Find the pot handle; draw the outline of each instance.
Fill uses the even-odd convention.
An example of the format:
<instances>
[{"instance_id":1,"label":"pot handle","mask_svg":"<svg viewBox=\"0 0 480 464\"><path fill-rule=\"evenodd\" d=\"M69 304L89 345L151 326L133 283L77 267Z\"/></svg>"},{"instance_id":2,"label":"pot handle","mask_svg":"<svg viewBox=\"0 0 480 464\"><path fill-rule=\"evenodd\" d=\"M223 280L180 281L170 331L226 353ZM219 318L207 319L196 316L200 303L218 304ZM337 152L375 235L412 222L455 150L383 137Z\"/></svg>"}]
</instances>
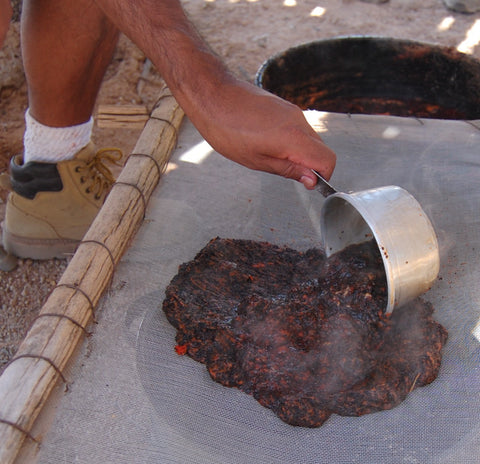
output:
<instances>
[{"instance_id":1,"label":"pot handle","mask_svg":"<svg viewBox=\"0 0 480 464\"><path fill-rule=\"evenodd\" d=\"M312 172L318 177L318 181L315 188L318 191L325 197L327 197L333 194L337 193L336 189L331 186L316 170L312 169Z\"/></svg>"}]
</instances>

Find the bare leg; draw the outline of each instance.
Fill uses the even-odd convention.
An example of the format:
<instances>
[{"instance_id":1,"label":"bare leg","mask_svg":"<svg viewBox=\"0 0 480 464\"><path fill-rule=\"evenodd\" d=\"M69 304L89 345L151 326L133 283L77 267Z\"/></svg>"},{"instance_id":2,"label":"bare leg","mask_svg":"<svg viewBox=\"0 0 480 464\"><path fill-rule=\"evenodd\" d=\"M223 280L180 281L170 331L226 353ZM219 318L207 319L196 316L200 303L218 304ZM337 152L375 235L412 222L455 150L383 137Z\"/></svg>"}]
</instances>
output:
<instances>
[{"instance_id":1,"label":"bare leg","mask_svg":"<svg viewBox=\"0 0 480 464\"><path fill-rule=\"evenodd\" d=\"M22 49L25 72L27 78L30 114L42 124L54 127L64 127L85 123L91 116L102 80L111 58L118 39L118 30L105 16L92 0L25 0L23 4L22 19Z\"/></svg>"}]
</instances>

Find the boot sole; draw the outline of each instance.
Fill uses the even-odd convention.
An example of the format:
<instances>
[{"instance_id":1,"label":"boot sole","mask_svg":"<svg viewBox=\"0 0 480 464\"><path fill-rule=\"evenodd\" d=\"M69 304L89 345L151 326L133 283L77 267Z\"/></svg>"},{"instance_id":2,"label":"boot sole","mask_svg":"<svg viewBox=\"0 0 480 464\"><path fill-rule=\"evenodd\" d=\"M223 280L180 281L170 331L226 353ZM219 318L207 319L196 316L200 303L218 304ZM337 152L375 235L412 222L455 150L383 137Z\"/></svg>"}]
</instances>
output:
<instances>
[{"instance_id":1,"label":"boot sole","mask_svg":"<svg viewBox=\"0 0 480 464\"><path fill-rule=\"evenodd\" d=\"M28 258L36 260L43 260L56 258L59 259L65 259L73 255L80 241L68 239L35 239L18 236L10 233L4 229L2 238L5 251L20 258Z\"/></svg>"}]
</instances>

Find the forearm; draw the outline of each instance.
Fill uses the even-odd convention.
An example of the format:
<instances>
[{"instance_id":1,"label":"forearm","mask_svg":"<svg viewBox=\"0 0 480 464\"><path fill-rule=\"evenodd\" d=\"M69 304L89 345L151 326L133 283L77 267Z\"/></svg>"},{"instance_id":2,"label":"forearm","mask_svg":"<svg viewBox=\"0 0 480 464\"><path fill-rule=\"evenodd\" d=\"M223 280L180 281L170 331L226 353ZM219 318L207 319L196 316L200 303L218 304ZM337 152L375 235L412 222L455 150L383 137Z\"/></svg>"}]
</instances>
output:
<instances>
[{"instance_id":1,"label":"forearm","mask_svg":"<svg viewBox=\"0 0 480 464\"><path fill-rule=\"evenodd\" d=\"M102 8L111 21L139 47L150 59L167 83L179 102L188 114L195 113L202 100L212 98L211 92L223 81L230 78L228 71L223 64L210 50L187 18L179 0L97 0L97 4Z\"/></svg>"}]
</instances>

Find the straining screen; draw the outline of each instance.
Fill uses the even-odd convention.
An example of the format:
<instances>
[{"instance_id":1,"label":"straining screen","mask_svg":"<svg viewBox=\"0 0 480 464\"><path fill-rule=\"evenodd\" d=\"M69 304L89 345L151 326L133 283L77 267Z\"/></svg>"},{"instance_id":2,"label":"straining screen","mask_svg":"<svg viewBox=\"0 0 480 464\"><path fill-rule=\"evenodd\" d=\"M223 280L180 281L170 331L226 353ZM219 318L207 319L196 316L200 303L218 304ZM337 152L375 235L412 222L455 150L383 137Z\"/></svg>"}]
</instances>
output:
<instances>
[{"instance_id":1,"label":"straining screen","mask_svg":"<svg viewBox=\"0 0 480 464\"><path fill-rule=\"evenodd\" d=\"M266 241L302 250L320 245L319 215L323 199L318 192L308 192L298 183L240 167L213 152L188 121L184 122L170 168L151 199L144 224L117 269L111 289L101 302L93 336L87 339L68 377L74 381L58 403L48 407L53 418L37 456L40 463L232 463L367 463L371 464L400 463L478 463L480 459L480 287L480 123L324 113L309 114L321 136L338 153L338 164L331 183L341 191L358 190L385 185L400 185L416 197L432 220L439 239L441 259L440 276L426 297L436 308L434 316L449 332L439 376L432 384L415 390L397 408L360 417L331 416L320 428L310 429L287 425L245 393L213 383L203 365L174 352L175 330L167 321L161 309L165 289L181 263L191 260L214 236Z\"/></svg>"}]
</instances>

